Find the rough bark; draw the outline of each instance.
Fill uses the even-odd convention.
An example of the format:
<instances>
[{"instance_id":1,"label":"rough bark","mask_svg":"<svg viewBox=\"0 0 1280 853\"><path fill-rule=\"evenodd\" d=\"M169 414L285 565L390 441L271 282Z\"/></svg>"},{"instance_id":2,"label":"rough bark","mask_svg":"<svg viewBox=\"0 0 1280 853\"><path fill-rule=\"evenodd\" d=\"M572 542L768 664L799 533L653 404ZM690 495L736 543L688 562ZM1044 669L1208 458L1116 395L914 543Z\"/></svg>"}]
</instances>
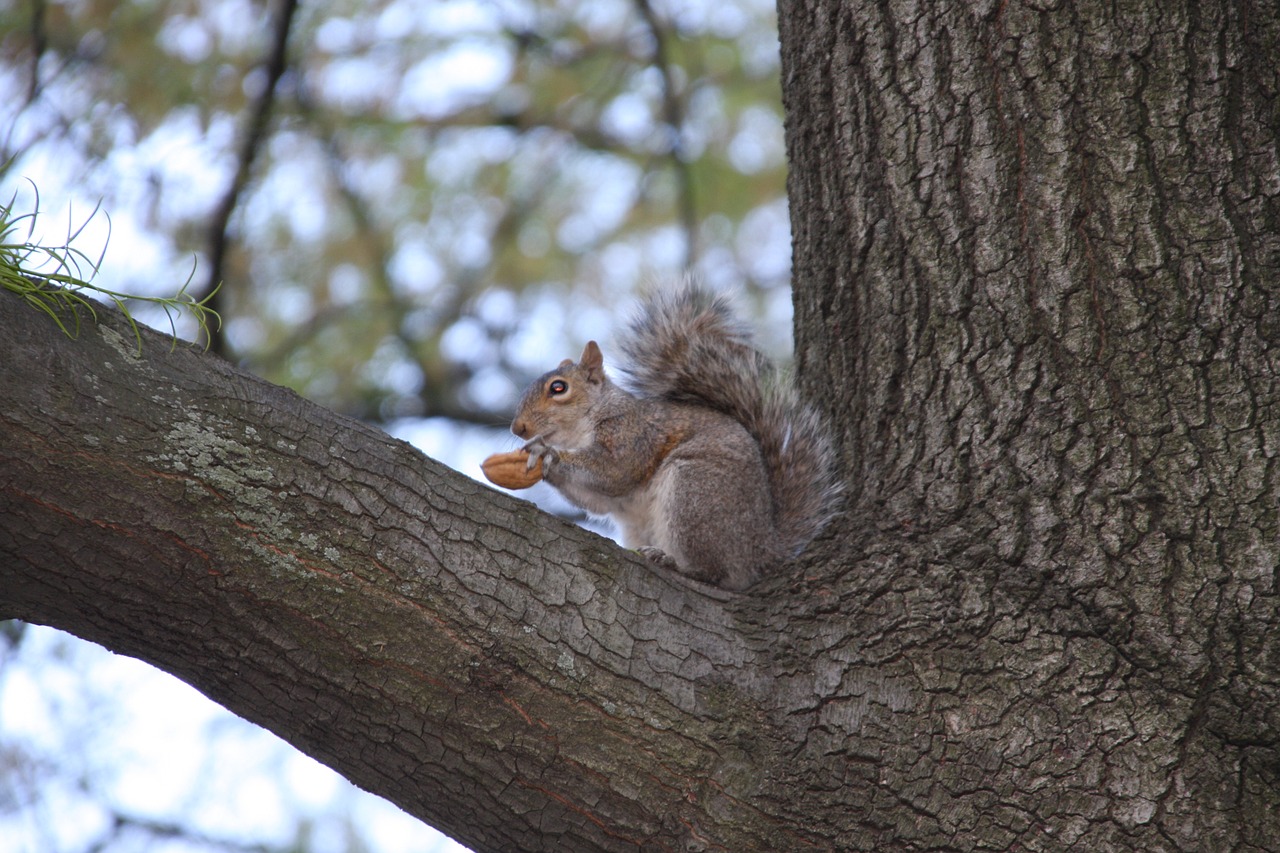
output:
<instances>
[{"instance_id":1,"label":"rough bark","mask_svg":"<svg viewBox=\"0 0 1280 853\"><path fill-rule=\"evenodd\" d=\"M1277 452L1280 447L1280 245L1276 14L1252 5L885 3L784 2L780 10L793 208L799 374L839 427L850 491L845 516L803 564L741 596L720 594L653 570L607 543L443 470L408 448L195 353L150 341L139 359L114 320L73 342L11 298L0 298L0 614L54 624L159 665L479 850L1269 850L1280 835Z\"/></svg>"},{"instance_id":2,"label":"rough bark","mask_svg":"<svg viewBox=\"0 0 1280 853\"><path fill-rule=\"evenodd\" d=\"M831 565L832 586L847 595L849 575L863 575L868 595L855 618L858 656L901 686L905 713L869 738L866 718L824 728L824 750L868 757L895 794L867 810L898 824L891 837L906 848L1267 849L1280 837L1277 821L1277 568L1280 564L1276 454L1280 449L1280 236L1279 78L1280 28L1273 4L786 2L780 7L797 301L797 349L807 383L843 430L851 498L843 537L861 542L864 561L850 566L847 547Z\"/></svg>"}]
</instances>

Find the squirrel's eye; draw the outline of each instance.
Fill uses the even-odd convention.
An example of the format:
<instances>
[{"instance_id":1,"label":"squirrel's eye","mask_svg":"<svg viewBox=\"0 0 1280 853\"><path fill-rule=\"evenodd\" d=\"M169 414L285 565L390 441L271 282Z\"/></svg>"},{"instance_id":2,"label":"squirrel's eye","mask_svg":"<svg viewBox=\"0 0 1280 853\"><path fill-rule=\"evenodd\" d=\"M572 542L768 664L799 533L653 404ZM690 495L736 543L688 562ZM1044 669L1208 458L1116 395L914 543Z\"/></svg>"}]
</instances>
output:
<instances>
[{"instance_id":1,"label":"squirrel's eye","mask_svg":"<svg viewBox=\"0 0 1280 853\"><path fill-rule=\"evenodd\" d=\"M559 395L563 394L568 390L568 386L565 381L557 379L552 381L548 386L548 390L551 395Z\"/></svg>"}]
</instances>

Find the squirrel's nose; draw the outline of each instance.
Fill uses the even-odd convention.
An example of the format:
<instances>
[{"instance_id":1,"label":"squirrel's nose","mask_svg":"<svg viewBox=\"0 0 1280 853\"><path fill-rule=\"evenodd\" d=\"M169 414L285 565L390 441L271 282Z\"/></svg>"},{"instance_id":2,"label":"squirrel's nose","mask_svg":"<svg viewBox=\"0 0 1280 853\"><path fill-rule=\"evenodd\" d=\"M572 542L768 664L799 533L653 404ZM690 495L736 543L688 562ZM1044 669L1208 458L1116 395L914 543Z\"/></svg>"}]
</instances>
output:
<instances>
[{"instance_id":1,"label":"squirrel's nose","mask_svg":"<svg viewBox=\"0 0 1280 853\"><path fill-rule=\"evenodd\" d=\"M529 439L530 428L526 420L522 418L517 418L512 424L511 429L514 434L521 438Z\"/></svg>"}]
</instances>

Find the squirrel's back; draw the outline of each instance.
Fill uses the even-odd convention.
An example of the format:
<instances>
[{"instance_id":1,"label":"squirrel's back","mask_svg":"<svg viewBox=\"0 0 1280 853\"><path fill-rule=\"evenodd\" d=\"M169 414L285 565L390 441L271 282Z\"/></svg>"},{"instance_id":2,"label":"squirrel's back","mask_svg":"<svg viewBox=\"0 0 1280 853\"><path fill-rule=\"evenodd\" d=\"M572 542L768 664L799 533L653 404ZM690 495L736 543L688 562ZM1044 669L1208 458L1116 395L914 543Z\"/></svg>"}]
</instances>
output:
<instances>
[{"instance_id":1,"label":"squirrel's back","mask_svg":"<svg viewBox=\"0 0 1280 853\"><path fill-rule=\"evenodd\" d=\"M627 364L624 369L634 392L639 396L693 404L723 412L741 423L758 442L767 469L777 531L787 555L794 555L824 528L834 514L840 490L835 474L833 444L816 411L799 399L791 383L781 382L777 370L753 345L750 331L735 315L728 300L687 280L679 287L650 295L620 342Z\"/></svg>"}]
</instances>

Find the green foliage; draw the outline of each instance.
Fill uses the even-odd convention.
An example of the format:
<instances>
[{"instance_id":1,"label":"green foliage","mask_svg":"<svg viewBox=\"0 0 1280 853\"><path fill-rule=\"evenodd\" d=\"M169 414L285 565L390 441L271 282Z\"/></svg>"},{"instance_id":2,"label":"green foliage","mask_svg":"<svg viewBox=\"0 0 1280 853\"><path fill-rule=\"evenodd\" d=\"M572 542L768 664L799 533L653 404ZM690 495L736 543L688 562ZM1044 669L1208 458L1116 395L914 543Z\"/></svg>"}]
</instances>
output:
<instances>
[{"instance_id":1,"label":"green foliage","mask_svg":"<svg viewBox=\"0 0 1280 853\"><path fill-rule=\"evenodd\" d=\"M159 307L168 319L175 347L178 339L174 316L188 311L207 340L210 320L220 324L220 317L208 305L213 293L197 301L189 292L190 278L173 297L133 296L93 284L102 262L102 254L95 261L73 245L88 223L100 211L96 208L79 227L69 229L65 241L59 246L44 246L32 241L39 216L39 195L32 211L15 215L16 196L0 209L0 287L21 297L31 306L47 314L65 334L74 339L79 335L82 310L86 312L96 321L97 315L88 293L113 302L130 323L140 353L142 346L141 334L125 300L147 303ZM26 225L26 237L16 236Z\"/></svg>"},{"instance_id":2,"label":"green foliage","mask_svg":"<svg viewBox=\"0 0 1280 853\"><path fill-rule=\"evenodd\" d=\"M594 336L608 341L610 326L636 288L691 267L715 284L776 304L789 276L781 107L773 4L764 0L660 4L646 0L366 0L323 0L299 5L287 33L286 72L271 92L263 91L280 6L232 0L86 0L75 4L31 4L0 12L0 66L27 91L27 99L0 100L1 153L47 189L49 177L27 165L52 157L73 186L89 186L129 236L142 232L173 259L195 255L225 283L216 305L225 321L225 355L332 408L372 420L425 413L490 424L503 419L516 385ZM270 102L262 136L249 134L264 98ZM213 225L213 211L233 201L225 230Z\"/></svg>"}]
</instances>

